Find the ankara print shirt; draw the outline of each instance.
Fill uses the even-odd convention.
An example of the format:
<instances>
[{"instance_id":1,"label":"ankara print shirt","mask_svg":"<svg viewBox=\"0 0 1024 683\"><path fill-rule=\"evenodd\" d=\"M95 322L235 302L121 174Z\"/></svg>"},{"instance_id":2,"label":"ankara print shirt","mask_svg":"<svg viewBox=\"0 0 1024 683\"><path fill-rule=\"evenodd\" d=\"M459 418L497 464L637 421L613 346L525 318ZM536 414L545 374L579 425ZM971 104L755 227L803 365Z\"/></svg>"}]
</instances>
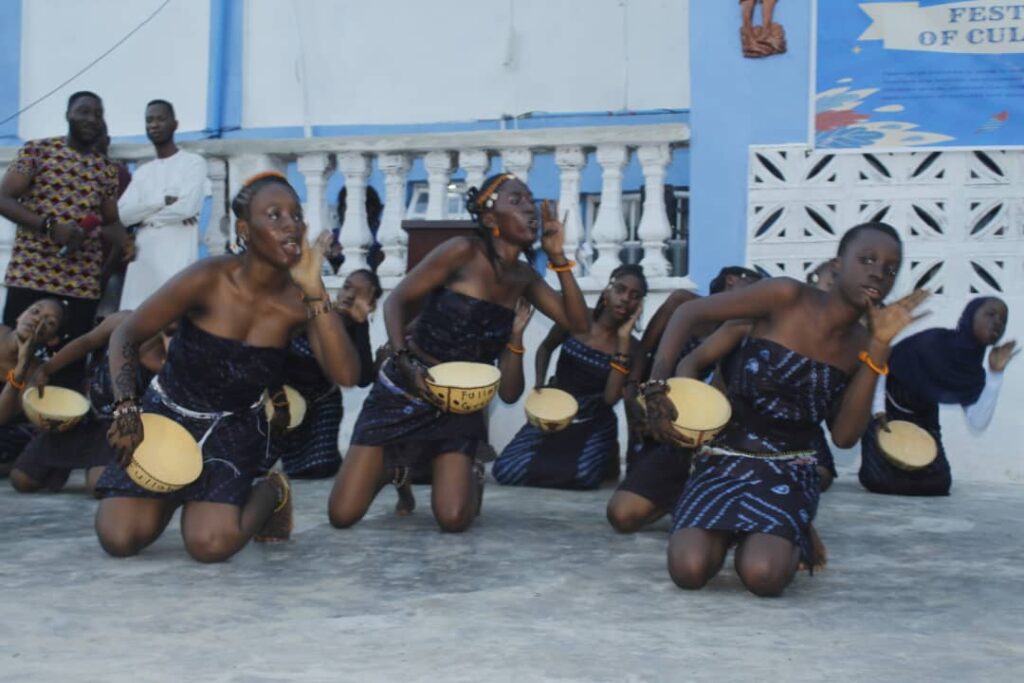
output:
<instances>
[{"instance_id":1,"label":"ankara print shirt","mask_svg":"<svg viewBox=\"0 0 1024 683\"><path fill-rule=\"evenodd\" d=\"M69 146L63 136L27 142L19 151L9 170L29 176L33 182L20 200L25 207L41 216L78 223L91 213L101 218L101 206L106 199L118 197L118 173L116 165L101 154L94 152L83 153ZM101 296L100 275L102 260L102 245L98 226L88 231L79 251L67 256L59 256L60 245L37 231L19 225L4 283L10 287L19 287L71 297L97 299Z\"/></svg>"}]
</instances>

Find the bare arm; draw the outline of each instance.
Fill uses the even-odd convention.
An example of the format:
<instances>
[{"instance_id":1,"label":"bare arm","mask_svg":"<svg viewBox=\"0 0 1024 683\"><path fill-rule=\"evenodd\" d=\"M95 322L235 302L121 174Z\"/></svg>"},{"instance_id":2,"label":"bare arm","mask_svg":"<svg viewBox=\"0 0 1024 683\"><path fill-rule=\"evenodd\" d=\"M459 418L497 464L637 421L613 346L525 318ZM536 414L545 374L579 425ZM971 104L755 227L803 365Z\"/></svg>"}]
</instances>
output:
<instances>
[{"instance_id":1,"label":"bare arm","mask_svg":"<svg viewBox=\"0 0 1024 683\"><path fill-rule=\"evenodd\" d=\"M525 350L522 337L532 315L533 310L523 298L517 302L515 317L510 338L499 359L499 366L501 373L499 388L499 396L503 402L510 404L519 399L524 389L525 382L523 365Z\"/></svg>"},{"instance_id":2,"label":"bare arm","mask_svg":"<svg viewBox=\"0 0 1024 683\"><path fill-rule=\"evenodd\" d=\"M696 294L687 290L676 290L671 293L657 310L644 331L640 344L640 350L643 358L654 352L673 313L684 303L699 298Z\"/></svg>"},{"instance_id":3,"label":"bare arm","mask_svg":"<svg viewBox=\"0 0 1024 683\"><path fill-rule=\"evenodd\" d=\"M865 362L860 362L842 396L838 409L829 424L834 444L842 448L852 447L864 432L870 419L872 402L879 375ZM891 342L905 327L922 316L913 316L913 311L930 293L926 290L918 290L883 308L873 307L868 314L871 333L865 349L872 362L879 367L886 366L891 352Z\"/></svg>"},{"instance_id":4,"label":"bare arm","mask_svg":"<svg viewBox=\"0 0 1024 683\"><path fill-rule=\"evenodd\" d=\"M611 370L607 379L604 391L604 399L607 405L613 405L622 397L629 378L638 378L640 374L639 366L639 343L632 336L632 332L643 313L643 306L639 305L636 310L617 330L617 352L611 363Z\"/></svg>"},{"instance_id":5,"label":"bare arm","mask_svg":"<svg viewBox=\"0 0 1024 683\"><path fill-rule=\"evenodd\" d=\"M792 305L799 299L803 285L789 278L773 278L743 288L690 301L682 305L673 313L656 352L650 379L665 379L670 376L675 363L695 325L711 322L717 323L735 319L755 319L768 317L774 312Z\"/></svg>"},{"instance_id":6,"label":"bare arm","mask_svg":"<svg viewBox=\"0 0 1024 683\"><path fill-rule=\"evenodd\" d=\"M40 231L42 228L44 217L37 214L27 208L18 201L21 196L25 194L31 185L32 177L16 171L12 168L6 172L0 184L0 214L17 225Z\"/></svg>"},{"instance_id":7,"label":"bare arm","mask_svg":"<svg viewBox=\"0 0 1024 683\"><path fill-rule=\"evenodd\" d=\"M557 209L550 201L544 201L541 206L542 230L541 246L549 259L551 265L557 269L561 292L561 297L538 275L527 288L525 295L530 303L561 327L575 334L585 334L589 329L591 320L585 300L572 272L568 266L568 260L563 250L564 240L564 227L557 217Z\"/></svg>"},{"instance_id":8,"label":"bare arm","mask_svg":"<svg viewBox=\"0 0 1024 683\"><path fill-rule=\"evenodd\" d=\"M314 356L328 378L333 382L342 386L354 386L360 379L360 361L359 356L341 316L333 313L330 298L321 276L324 251L330 240L330 232L324 232L318 237L313 247L305 240L300 261L289 271L292 278L308 302L318 302L318 308L310 309L310 318L306 326L306 330Z\"/></svg>"},{"instance_id":9,"label":"bare arm","mask_svg":"<svg viewBox=\"0 0 1024 683\"><path fill-rule=\"evenodd\" d=\"M117 326L129 317L131 311L120 311L107 316L97 327L71 341L62 348L48 361L44 363L33 372L28 381L28 386L45 386L53 375L84 358L90 354L106 345Z\"/></svg>"},{"instance_id":10,"label":"bare arm","mask_svg":"<svg viewBox=\"0 0 1024 683\"><path fill-rule=\"evenodd\" d=\"M535 388L539 389L545 385L551 354L564 342L568 335L564 328L554 324L549 332L538 348L535 357Z\"/></svg>"}]
</instances>

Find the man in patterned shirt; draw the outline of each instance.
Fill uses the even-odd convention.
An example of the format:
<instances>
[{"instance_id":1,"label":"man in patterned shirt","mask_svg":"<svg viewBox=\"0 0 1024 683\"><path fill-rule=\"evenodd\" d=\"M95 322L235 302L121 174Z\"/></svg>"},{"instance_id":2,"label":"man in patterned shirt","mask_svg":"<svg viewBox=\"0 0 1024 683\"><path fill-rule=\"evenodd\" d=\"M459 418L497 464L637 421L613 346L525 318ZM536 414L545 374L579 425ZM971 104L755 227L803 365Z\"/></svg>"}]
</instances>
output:
<instances>
[{"instance_id":1,"label":"man in patterned shirt","mask_svg":"<svg viewBox=\"0 0 1024 683\"><path fill-rule=\"evenodd\" d=\"M12 325L19 314L41 298L56 297L66 302L66 331L72 339L91 329L101 294L100 276L102 263L101 225L115 244L123 245L125 233L117 214L118 175L116 167L95 149L104 130L102 100L94 93L82 91L70 95L66 116L68 131L66 136L29 141L19 151L0 183L0 214L17 224L17 231L5 281L7 297L3 315L3 324Z\"/></svg>"}]
</instances>

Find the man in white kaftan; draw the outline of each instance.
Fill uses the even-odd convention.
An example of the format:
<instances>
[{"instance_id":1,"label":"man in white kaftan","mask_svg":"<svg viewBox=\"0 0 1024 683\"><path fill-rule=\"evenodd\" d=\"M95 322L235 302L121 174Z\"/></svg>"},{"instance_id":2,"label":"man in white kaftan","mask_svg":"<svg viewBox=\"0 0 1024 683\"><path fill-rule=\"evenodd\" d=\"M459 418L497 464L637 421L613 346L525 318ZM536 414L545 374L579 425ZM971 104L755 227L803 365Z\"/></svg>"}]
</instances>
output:
<instances>
[{"instance_id":1,"label":"man in white kaftan","mask_svg":"<svg viewBox=\"0 0 1024 683\"><path fill-rule=\"evenodd\" d=\"M174 275L198 259L198 217L207 186L207 163L201 156L178 148L173 141L177 125L172 104L162 100L153 100L146 107L146 135L154 145L158 158L138 166L127 189L118 202L118 209L122 223L127 226L137 225L135 259L127 268L120 306L122 310L134 309Z\"/></svg>"}]
</instances>

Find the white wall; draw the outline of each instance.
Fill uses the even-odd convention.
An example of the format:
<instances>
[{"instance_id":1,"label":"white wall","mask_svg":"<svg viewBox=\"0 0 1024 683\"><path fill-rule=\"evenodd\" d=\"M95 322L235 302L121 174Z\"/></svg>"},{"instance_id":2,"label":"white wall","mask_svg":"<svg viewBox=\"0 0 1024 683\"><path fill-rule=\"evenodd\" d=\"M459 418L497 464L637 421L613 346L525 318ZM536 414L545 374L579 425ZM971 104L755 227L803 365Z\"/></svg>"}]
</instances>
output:
<instances>
[{"instance_id":1,"label":"white wall","mask_svg":"<svg viewBox=\"0 0 1024 683\"><path fill-rule=\"evenodd\" d=\"M181 130L202 130L206 124L210 10L209 0L174 0L121 46L77 79L19 117L19 135L24 139L59 135L66 131L65 113L67 96L78 90L91 90L103 97L111 136L144 134L144 103L158 97L174 103ZM163 0L25 0L22 5L22 40L20 101L22 108L61 83L120 40L159 6Z\"/></svg>"},{"instance_id":2,"label":"white wall","mask_svg":"<svg viewBox=\"0 0 1024 683\"><path fill-rule=\"evenodd\" d=\"M533 111L566 112L689 108L688 0L434 0L430 2L339 0L247 0L245 8L243 127L410 123L490 119Z\"/></svg>"}]
</instances>

